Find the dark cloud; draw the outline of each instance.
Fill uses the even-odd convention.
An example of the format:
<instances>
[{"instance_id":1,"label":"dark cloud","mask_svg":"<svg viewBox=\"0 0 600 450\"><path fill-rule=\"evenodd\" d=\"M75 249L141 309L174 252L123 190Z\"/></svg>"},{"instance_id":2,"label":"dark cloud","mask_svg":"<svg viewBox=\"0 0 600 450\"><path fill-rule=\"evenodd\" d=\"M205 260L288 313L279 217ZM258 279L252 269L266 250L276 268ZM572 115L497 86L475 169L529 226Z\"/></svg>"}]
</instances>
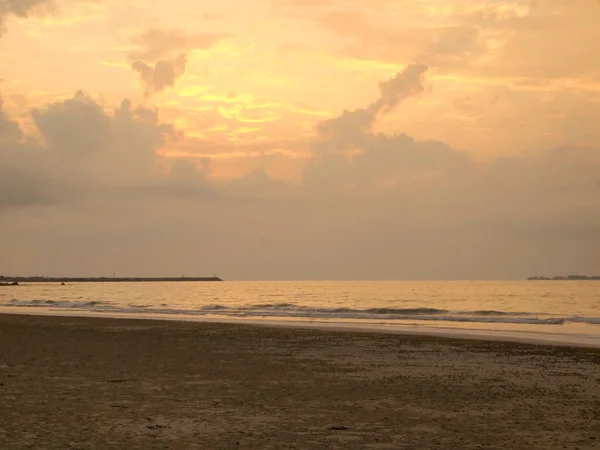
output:
<instances>
[{"instance_id":1,"label":"dark cloud","mask_svg":"<svg viewBox=\"0 0 600 450\"><path fill-rule=\"evenodd\" d=\"M106 148L109 138L110 118L105 115L101 107L82 92L78 92L73 98L60 103L53 104L42 110L32 110L32 117L35 124L51 150L68 158L76 158L99 152Z\"/></svg>"},{"instance_id":2,"label":"dark cloud","mask_svg":"<svg viewBox=\"0 0 600 450\"><path fill-rule=\"evenodd\" d=\"M371 131L377 115L396 106L404 99L424 91L420 78L427 68L415 65L409 67L394 79L380 84L381 97L367 107L345 112L338 117L322 123L312 149L313 155L304 171L302 186L303 194L346 207L339 214L335 232L342 246L336 249L332 242L326 246L335 257L322 256L332 264L343 264L341 271L351 278L361 276L366 258L382 278L473 278L501 278L524 277L544 266L543 272L559 272L595 271L600 269L600 259L593 256L600 248L597 232L600 222L596 199L600 194L600 151L565 148L524 156L499 158L491 162L481 162L438 141L419 141L405 134L388 135ZM351 264L353 255L360 255L360 263ZM542 266L540 259L554 258Z\"/></svg>"},{"instance_id":3,"label":"dark cloud","mask_svg":"<svg viewBox=\"0 0 600 450\"><path fill-rule=\"evenodd\" d=\"M211 158L201 158L200 162L200 166L196 165L193 161L182 159L176 160L173 164L171 170L171 176L176 179L181 180L188 180L192 181L200 179L205 180L207 175L211 172Z\"/></svg>"},{"instance_id":4,"label":"dark cloud","mask_svg":"<svg viewBox=\"0 0 600 450\"><path fill-rule=\"evenodd\" d=\"M49 273L55 266L74 275L112 271L143 275L221 271L229 278L501 278L524 277L535 273L594 272L598 267L600 216L597 205L600 194L600 149L586 151L572 147L482 162L439 141L421 141L404 133L388 134L374 132L376 118L423 91L425 66L412 64L394 78L380 84L380 95L372 103L320 124L312 143L312 154L299 183L277 181L264 167L232 180L212 177L213 160L194 158L160 158L168 142L178 149L178 130L161 121L158 111L136 106L126 99L115 111L108 111L84 93L32 112L32 119L44 141L37 144L22 133L17 123L2 112L0 116L4 139L0 144L0 230L12 259L1 264L0 271ZM80 255L94 255L88 261Z\"/></svg>"},{"instance_id":5,"label":"dark cloud","mask_svg":"<svg viewBox=\"0 0 600 450\"><path fill-rule=\"evenodd\" d=\"M423 76L428 69L426 65L422 64L409 64L403 71L397 74L394 78L384 82L379 83L381 95L372 107L375 111L384 113L388 112L394 108L405 99L423 92Z\"/></svg>"},{"instance_id":6,"label":"dark cloud","mask_svg":"<svg viewBox=\"0 0 600 450\"><path fill-rule=\"evenodd\" d=\"M132 69L140 74L141 79L145 89L145 96L147 97L163 91L169 87L173 88L177 79L185 73L187 65L187 59L186 55L180 55L173 60L164 60L158 61L153 67L142 61L133 62Z\"/></svg>"},{"instance_id":7,"label":"dark cloud","mask_svg":"<svg viewBox=\"0 0 600 450\"><path fill-rule=\"evenodd\" d=\"M132 43L138 48L129 52L129 58L132 62L132 69L139 74L145 89L145 96L147 97L175 86L176 80L186 72L189 52L195 49L207 49L231 35L227 33L207 33L191 34L178 30L166 30L153 28L135 37Z\"/></svg>"},{"instance_id":8,"label":"dark cloud","mask_svg":"<svg viewBox=\"0 0 600 450\"><path fill-rule=\"evenodd\" d=\"M16 15L20 17L27 17L31 11L43 4L50 4L54 0L2 0L0 3L0 13L8 14L12 14Z\"/></svg>"},{"instance_id":9,"label":"dark cloud","mask_svg":"<svg viewBox=\"0 0 600 450\"><path fill-rule=\"evenodd\" d=\"M430 141L420 142L405 134L389 136L382 134L369 134L364 135L355 145L358 153L351 156L341 153L324 155L316 153L304 172L304 182L308 188L318 190L328 190L347 194L372 196L383 191L393 191L409 184L416 186L433 177L438 181L469 169L471 162L467 156L456 151L442 142Z\"/></svg>"},{"instance_id":10,"label":"dark cloud","mask_svg":"<svg viewBox=\"0 0 600 450\"><path fill-rule=\"evenodd\" d=\"M22 137L22 133L19 125L16 121L10 120L3 108L3 101L0 97L0 142L4 141L13 140L17 140Z\"/></svg>"},{"instance_id":11,"label":"dark cloud","mask_svg":"<svg viewBox=\"0 0 600 450\"><path fill-rule=\"evenodd\" d=\"M57 203L61 197L69 194L65 190L60 181L37 170L32 170L25 167L12 167L8 164L3 164L0 168L0 213L8 208L23 207L42 206Z\"/></svg>"},{"instance_id":12,"label":"dark cloud","mask_svg":"<svg viewBox=\"0 0 600 450\"><path fill-rule=\"evenodd\" d=\"M428 68L422 64L409 64L403 71L398 73L394 78L379 84L380 92L380 97L367 107L350 111L346 110L338 117L321 122L317 127L320 139L316 144L318 153L329 150L338 151L351 150L361 145L366 133L370 130L379 113L387 113L400 104L403 100L423 92L423 76Z\"/></svg>"},{"instance_id":13,"label":"dark cloud","mask_svg":"<svg viewBox=\"0 0 600 450\"><path fill-rule=\"evenodd\" d=\"M157 112L143 108L133 108L130 101L125 100L118 109L111 113L106 113L101 106L83 92L77 92L74 97L31 112L31 117L44 142L37 143L30 138L23 138L14 130L19 130L18 126L7 118L5 114L0 114L0 129L9 129L12 140L0 139L0 168L3 192L2 207L68 201L88 195L92 196L104 189L124 187L139 184L151 184L155 178L158 160L157 151L169 140L176 140L179 136L172 126L160 122Z\"/></svg>"},{"instance_id":14,"label":"dark cloud","mask_svg":"<svg viewBox=\"0 0 600 450\"><path fill-rule=\"evenodd\" d=\"M346 110L338 117L324 121L317 125L317 129L320 139L315 145L318 146L320 152L329 151L343 151L352 149L362 138L366 132L370 130L375 119L375 113L371 110L362 108L350 111Z\"/></svg>"}]
</instances>

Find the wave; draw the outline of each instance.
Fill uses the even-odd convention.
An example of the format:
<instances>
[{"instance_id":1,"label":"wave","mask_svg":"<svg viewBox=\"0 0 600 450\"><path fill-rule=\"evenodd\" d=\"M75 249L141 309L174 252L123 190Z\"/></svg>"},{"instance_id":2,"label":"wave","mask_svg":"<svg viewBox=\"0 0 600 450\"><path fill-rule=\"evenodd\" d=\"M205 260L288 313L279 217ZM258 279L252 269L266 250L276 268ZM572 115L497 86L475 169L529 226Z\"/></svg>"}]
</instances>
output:
<instances>
[{"instance_id":1,"label":"wave","mask_svg":"<svg viewBox=\"0 0 600 450\"><path fill-rule=\"evenodd\" d=\"M584 317L580 316L564 317L548 317L543 314L489 310L457 311L424 307L420 308L380 308L358 309L341 307L333 308L319 308L297 305L290 303L260 304L241 307L233 307L219 304L205 305L196 309L182 309L170 308L165 303L159 307L131 304L125 307L102 301L33 300L22 301L14 299L4 306L22 308L39 308L81 310L95 312L130 313L149 315L214 316L278 318L325 319L338 319L402 321L434 321L484 323L528 324L541 325L562 325L569 322L600 325L600 317Z\"/></svg>"},{"instance_id":2,"label":"wave","mask_svg":"<svg viewBox=\"0 0 600 450\"><path fill-rule=\"evenodd\" d=\"M4 306L29 307L38 307L61 308L87 308L99 306L103 304L103 302L97 301L83 301L49 300L41 300L21 301L13 299L12 301Z\"/></svg>"},{"instance_id":3,"label":"wave","mask_svg":"<svg viewBox=\"0 0 600 450\"><path fill-rule=\"evenodd\" d=\"M600 317L587 317L573 316L575 317L570 317L569 320L570 322L581 323L600 325Z\"/></svg>"}]
</instances>

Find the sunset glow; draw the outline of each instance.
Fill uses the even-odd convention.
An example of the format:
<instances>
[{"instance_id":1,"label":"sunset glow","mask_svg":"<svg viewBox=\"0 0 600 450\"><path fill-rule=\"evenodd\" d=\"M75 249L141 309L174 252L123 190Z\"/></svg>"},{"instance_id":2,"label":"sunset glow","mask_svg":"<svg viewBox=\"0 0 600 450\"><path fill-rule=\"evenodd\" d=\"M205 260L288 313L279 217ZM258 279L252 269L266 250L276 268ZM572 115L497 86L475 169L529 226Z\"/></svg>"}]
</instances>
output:
<instances>
[{"instance_id":1,"label":"sunset glow","mask_svg":"<svg viewBox=\"0 0 600 450\"><path fill-rule=\"evenodd\" d=\"M219 2L111 0L0 0L0 232L13 257L0 261L0 272L111 272L115 265L128 272L228 271L241 278L348 277L519 277L536 273L600 271L600 6L597 0L401 0L268 0ZM86 248L99 257L83 256Z\"/></svg>"}]
</instances>

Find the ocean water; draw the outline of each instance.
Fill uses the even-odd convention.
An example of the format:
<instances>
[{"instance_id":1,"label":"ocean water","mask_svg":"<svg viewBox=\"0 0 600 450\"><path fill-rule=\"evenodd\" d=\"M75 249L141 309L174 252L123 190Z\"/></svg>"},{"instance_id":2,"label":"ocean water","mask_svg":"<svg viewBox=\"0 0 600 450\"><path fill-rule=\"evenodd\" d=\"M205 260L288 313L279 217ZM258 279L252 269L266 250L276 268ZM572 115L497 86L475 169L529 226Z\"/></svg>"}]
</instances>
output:
<instances>
[{"instance_id":1,"label":"ocean water","mask_svg":"<svg viewBox=\"0 0 600 450\"><path fill-rule=\"evenodd\" d=\"M600 346L600 281L444 282L380 282L338 281L334 282L227 282L205 283L180 282L172 283L76 283L67 285L34 283L0 288L0 313L72 315L261 323L361 329L390 332L412 332L430 334L459 334L463 336L498 337Z\"/></svg>"}]
</instances>

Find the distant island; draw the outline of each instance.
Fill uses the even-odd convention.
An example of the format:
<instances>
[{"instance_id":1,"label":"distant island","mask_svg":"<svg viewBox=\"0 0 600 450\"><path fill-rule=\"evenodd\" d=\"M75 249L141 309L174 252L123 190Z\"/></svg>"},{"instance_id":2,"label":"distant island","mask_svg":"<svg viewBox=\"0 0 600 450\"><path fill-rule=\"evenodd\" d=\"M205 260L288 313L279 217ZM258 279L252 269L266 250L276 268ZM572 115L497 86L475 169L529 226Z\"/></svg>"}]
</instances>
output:
<instances>
[{"instance_id":1,"label":"distant island","mask_svg":"<svg viewBox=\"0 0 600 450\"><path fill-rule=\"evenodd\" d=\"M555 276L551 278L547 277L539 276L529 277L527 280L539 281L544 280L544 281L548 280L557 281L568 281L591 280L600 280L600 276L595 276L573 275L566 276Z\"/></svg>"},{"instance_id":2,"label":"distant island","mask_svg":"<svg viewBox=\"0 0 600 450\"><path fill-rule=\"evenodd\" d=\"M0 276L0 286L18 285L20 283L72 283L95 282L221 282L223 280L215 275L211 277L122 277L45 277L41 276L19 277Z\"/></svg>"}]
</instances>

